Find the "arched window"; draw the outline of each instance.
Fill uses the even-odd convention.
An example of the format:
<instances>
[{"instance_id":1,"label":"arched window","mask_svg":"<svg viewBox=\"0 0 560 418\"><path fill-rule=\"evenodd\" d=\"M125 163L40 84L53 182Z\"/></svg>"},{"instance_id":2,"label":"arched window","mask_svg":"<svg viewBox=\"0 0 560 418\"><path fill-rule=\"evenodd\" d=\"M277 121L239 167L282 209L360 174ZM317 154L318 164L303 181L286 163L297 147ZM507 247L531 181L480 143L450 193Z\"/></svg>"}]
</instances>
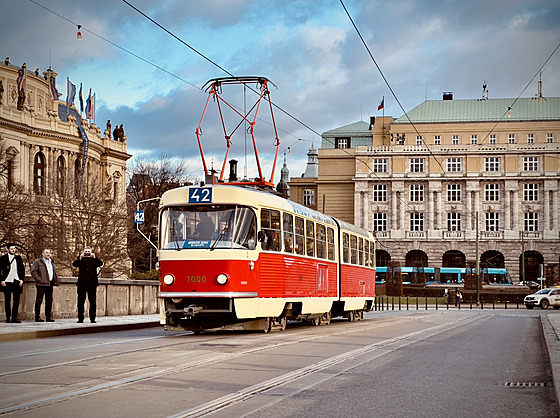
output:
<instances>
[{"instance_id":1,"label":"arched window","mask_svg":"<svg viewBox=\"0 0 560 418\"><path fill-rule=\"evenodd\" d=\"M35 156L34 161L34 190L35 194L41 195L45 195L45 178L46 180L45 171L45 158L42 152L38 152Z\"/></svg>"},{"instance_id":2,"label":"arched window","mask_svg":"<svg viewBox=\"0 0 560 418\"><path fill-rule=\"evenodd\" d=\"M66 180L65 182L65 161L63 156L59 156L57 160L57 164L56 185L57 192L61 197L64 193Z\"/></svg>"},{"instance_id":3,"label":"arched window","mask_svg":"<svg viewBox=\"0 0 560 418\"><path fill-rule=\"evenodd\" d=\"M75 159L74 168L74 192L75 196L79 196L81 168L81 163L80 158Z\"/></svg>"}]
</instances>

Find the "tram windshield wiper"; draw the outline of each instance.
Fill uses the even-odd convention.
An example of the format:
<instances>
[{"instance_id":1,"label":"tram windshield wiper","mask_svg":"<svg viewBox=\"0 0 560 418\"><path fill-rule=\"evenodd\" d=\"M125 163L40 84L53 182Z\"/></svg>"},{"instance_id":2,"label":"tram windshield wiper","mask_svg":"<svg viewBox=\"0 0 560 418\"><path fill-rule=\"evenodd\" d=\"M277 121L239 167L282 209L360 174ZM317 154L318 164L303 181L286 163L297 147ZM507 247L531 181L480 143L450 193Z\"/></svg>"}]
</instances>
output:
<instances>
[{"instance_id":1,"label":"tram windshield wiper","mask_svg":"<svg viewBox=\"0 0 560 418\"><path fill-rule=\"evenodd\" d=\"M227 226L225 227L224 227L220 234L215 240L211 247L210 246L210 251L213 251L219 242L222 240L229 228Z\"/></svg>"},{"instance_id":2,"label":"tram windshield wiper","mask_svg":"<svg viewBox=\"0 0 560 418\"><path fill-rule=\"evenodd\" d=\"M176 252L180 250L179 243L177 239L177 236L175 226L176 228L175 220L173 220L172 223L172 239L175 244L176 248Z\"/></svg>"}]
</instances>

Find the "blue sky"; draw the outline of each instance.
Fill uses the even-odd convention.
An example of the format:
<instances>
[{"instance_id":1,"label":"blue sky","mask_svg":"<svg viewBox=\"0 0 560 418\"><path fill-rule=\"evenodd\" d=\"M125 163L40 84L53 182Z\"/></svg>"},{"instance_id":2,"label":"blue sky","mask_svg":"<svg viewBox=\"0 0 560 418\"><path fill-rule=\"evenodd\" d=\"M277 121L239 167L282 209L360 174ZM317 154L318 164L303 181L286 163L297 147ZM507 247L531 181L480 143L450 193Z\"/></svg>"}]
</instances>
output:
<instances>
[{"instance_id":1,"label":"blue sky","mask_svg":"<svg viewBox=\"0 0 560 418\"><path fill-rule=\"evenodd\" d=\"M104 128L107 120L125 127L129 153L171 154L189 160L194 176L202 175L195 133L207 96L200 88L210 79L227 75L142 16L122 1L28 0L2 0L0 4L1 28L1 52L17 65L26 62L30 69L52 67L58 74L58 90L66 96L66 76L75 84L83 83L85 93L91 87L97 98L97 125ZM279 88L271 88L272 101L312 129L307 128L279 111L275 113L282 149L291 148L288 163L292 176L300 176L305 169L306 154L312 143L320 145L319 133L378 115L377 106L385 95L385 115L399 117L403 114L358 37L339 0L157 0L128 0L135 6L223 68L235 75L255 75L267 77ZM440 100L443 91L453 91L456 99L480 98L484 79L488 82L489 98L516 98L560 42L560 3L556 0L429 1L413 0L380 1L374 0L344 0L345 5L406 112L426 100ZM205 152L219 167L225 150L223 134L216 128L214 114L209 114L204 131ZM544 96L560 96L560 51L543 68ZM273 141L264 124L258 146L263 164L270 161ZM181 81L98 38L90 31L188 81ZM244 138L235 138L230 156L244 161ZM241 104L243 99L241 91L223 92L227 99ZM530 97L537 93L536 79L521 96ZM83 25L83 39L76 39L77 28L72 22ZM34 3L45 6L71 22L47 11ZM248 175L256 175L249 159Z\"/></svg>"}]
</instances>

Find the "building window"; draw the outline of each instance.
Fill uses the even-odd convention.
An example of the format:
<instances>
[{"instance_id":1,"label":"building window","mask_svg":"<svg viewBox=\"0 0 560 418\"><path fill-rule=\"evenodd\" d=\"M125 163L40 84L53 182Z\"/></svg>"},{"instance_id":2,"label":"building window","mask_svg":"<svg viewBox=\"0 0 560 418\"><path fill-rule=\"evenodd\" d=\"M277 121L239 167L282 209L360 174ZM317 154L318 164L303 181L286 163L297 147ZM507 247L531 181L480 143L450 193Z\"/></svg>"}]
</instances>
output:
<instances>
[{"instance_id":1,"label":"building window","mask_svg":"<svg viewBox=\"0 0 560 418\"><path fill-rule=\"evenodd\" d=\"M411 159L410 160L410 172L412 172L419 173L424 172L424 165L425 159L423 158L413 158Z\"/></svg>"},{"instance_id":2,"label":"building window","mask_svg":"<svg viewBox=\"0 0 560 418\"><path fill-rule=\"evenodd\" d=\"M57 160L56 182L56 186L57 194L61 196L64 192L65 184L65 162L64 157L60 156L59 156Z\"/></svg>"},{"instance_id":3,"label":"building window","mask_svg":"<svg viewBox=\"0 0 560 418\"><path fill-rule=\"evenodd\" d=\"M489 144L494 145L496 144L496 136L495 134L491 134L489 137Z\"/></svg>"},{"instance_id":4,"label":"building window","mask_svg":"<svg viewBox=\"0 0 560 418\"><path fill-rule=\"evenodd\" d=\"M45 194L45 159L44 155L40 152L35 155L34 162L34 190L35 194L41 195Z\"/></svg>"},{"instance_id":5,"label":"building window","mask_svg":"<svg viewBox=\"0 0 560 418\"><path fill-rule=\"evenodd\" d=\"M380 202L386 202L387 200L387 185L383 184L374 184L373 187L373 201Z\"/></svg>"},{"instance_id":6,"label":"building window","mask_svg":"<svg viewBox=\"0 0 560 418\"><path fill-rule=\"evenodd\" d=\"M471 144L477 144L478 142L478 136L476 135L471 135Z\"/></svg>"},{"instance_id":7,"label":"building window","mask_svg":"<svg viewBox=\"0 0 560 418\"><path fill-rule=\"evenodd\" d=\"M529 184L524 184L524 201L538 201L539 199L539 185L535 183L527 183Z\"/></svg>"},{"instance_id":8,"label":"building window","mask_svg":"<svg viewBox=\"0 0 560 418\"><path fill-rule=\"evenodd\" d=\"M304 189L303 192L303 202L305 206L314 206L315 204L315 190L313 189Z\"/></svg>"},{"instance_id":9,"label":"building window","mask_svg":"<svg viewBox=\"0 0 560 418\"><path fill-rule=\"evenodd\" d=\"M81 174L81 162L79 158L78 157L75 161L74 166L74 192L75 196L79 196L80 192Z\"/></svg>"},{"instance_id":10,"label":"building window","mask_svg":"<svg viewBox=\"0 0 560 418\"><path fill-rule=\"evenodd\" d=\"M508 143L511 144L515 144L515 134L509 134L508 137Z\"/></svg>"},{"instance_id":11,"label":"building window","mask_svg":"<svg viewBox=\"0 0 560 418\"><path fill-rule=\"evenodd\" d=\"M377 213L373 213L373 230L376 231L386 231L387 229L387 214L385 213L381 213L375 212Z\"/></svg>"},{"instance_id":12,"label":"building window","mask_svg":"<svg viewBox=\"0 0 560 418\"><path fill-rule=\"evenodd\" d=\"M453 135L452 138L452 145L459 145L459 136L457 135Z\"/></svg>"},{"instance_id":13,"label":"building window","mask_svg":"<svg viewBox=\"0 0 560 418\"><path fill-rule=\"evenodd\" d=\"M411 213L410 214L410 230L413 231L422 231L424 230L423 225L423 213L419 213L413 212Z\"/></svg>"},{"instance_id":14,"label":"building window","mask_svg":"<svg viewBox=\"0 0 560 418\"><path fill-rule=\"evenodd\" d=\"M495 232L499 230L499 213L493 212L488 212L484 215L486 216L485 222L486 226L486 231L491 232Z\"/></svg>"},{"instance_id":15,"label":"building window","mask_svg":"<svg viewBox=\"0 0 560 418\"><path fill-rule=\"evenodd\" d=\"M12 191L14 187L14 162L13 158L10 158L6 160L7 165L6 166L7 170L6 175L7 185L8 191Z\"/></svg>"},{"instance_id":16,"label":"building window","mask_svg":"<svg viewBox=\"0 0 560 418\"><path fill-rule=\"evenodd\" d=\"M423 142L423 140L422 136L417 136L416 139L416 144L417 146L421 146Z\"/></svg>"},{"instance_id":17,"label":"building window","mask_svg":"<svg viewBox=\"0 0 560 418\"><path fill-rule=\"evenodd\" d=\"M529 232L534 232L538 231L538 216L539 214L535 212L527 212L525 213L524 214L524 231Z\"/></svg>"},{"instance_id":18,"label":"building window","mask_svg":"<svg viewBox=\"0 0 560 418\"><path fill-rule=\"evenodd\" d=\"M523 170L526 171L537 171L539 170L538 157L534 156L530 157L524 157L523 160Z\"/></svg>"},{"instance_id":19,"label":"building window","mask_svg":"<svg viewBox=\"0 0 560 418\"><path fill-rule=\"evenodd\" d=\"M492 172L496 172L500 170L500 165L499 163L500 161L498 157L489 157L485 158L485 171Z\"/></svg>"},{"instance_id":20,"label":"building window","mask_svg":"<svg viewBox=\"0 0 560 418\"><path fill-rule=\"evenodd\" d=\"M384 173L388 172L388 164L387 159L381 158L383 159L378 158L374 158L373 161L373 172L380 173Z\"/></svg>"},{"instance_id":21,"label":"building window","mask_svg":"<svg viewBox=\"0 0 560 418\"><path fill-rule=\"evenodd\" d=\"M447 230L450 231L461 231L461 214L459 213L448 213L447 216Z\"/></svg>"},{"instance_id":22,"label":"building window","mask_svg":"<svg viewBox=\"0 0 560 418\"><path fill-rule=\"evenodd\" d=\"M447 200L450 201L461 201L461 184L448 184L447 187Z\"/></svg>"},{"instance_id":23,"label":"building window","mask_svg":"<svg viewBox=\"0 0 560 418\"><path fill-rule=\"evenodd\" d=\"M462 170L461 165L462 167L462 159L460 158L448 158L447 161L447 168L448 172L461 172Z\"/></svg>"},{"instance_id":24,"label":"building window","mask_svg":"<svg viewBox=\"0 0 560 418\"><path fill-rule=\"evenodd\" d=\"M489 183L491 184L485 184L485 200L488 201L499 201L499 184L493 183Z\"/></svg>"},{"instance_id":25,"label":"building window","mask_svg":"<svg viewBox=\"0 0 560 418\"><path fill-rule=\"evenodd\" d=\"M527 143L530 144L534 144L534 134L527 134Z\"/></svg>"},{"instance_id":26,"label":"building window","mask_svg":"<svg viewBox=\"0 0 560 418\"><path fill-rule=\"evenodd\" d=\"M554 135L553 133L547 133L546 138L546 142L549 143L553 143Z\"/></svg>"},{"instance_id":27,"label":"building window","mask_svg":"<svg viewBox=\"0 0 560 418\"><path fill-rule=\"evenodd\" d=\"M441 137L440 135L436 135L435 137L434 135L434 145L441 145Z\"/></svg>"},{"instance_id":28,"label":"building window","mask_svg":"<svg viewBox=\"0 0 560 418\"><path fill-rule=\"evenodd\" d=\"M350 138L336 138L335 141L335 148L338 149L346 149L350 148Z\"/></svg>"},{"instance_id":29,"label":"building window","mask_svg":"<svg viewBox=\"0 0 560 418\"><path fill-rule=\"evenodd\" d=\"M420 202L424 201L424 185L418 184L413 184L411 185L410 186L410 201Z\"/></svg>"}]
</instances>

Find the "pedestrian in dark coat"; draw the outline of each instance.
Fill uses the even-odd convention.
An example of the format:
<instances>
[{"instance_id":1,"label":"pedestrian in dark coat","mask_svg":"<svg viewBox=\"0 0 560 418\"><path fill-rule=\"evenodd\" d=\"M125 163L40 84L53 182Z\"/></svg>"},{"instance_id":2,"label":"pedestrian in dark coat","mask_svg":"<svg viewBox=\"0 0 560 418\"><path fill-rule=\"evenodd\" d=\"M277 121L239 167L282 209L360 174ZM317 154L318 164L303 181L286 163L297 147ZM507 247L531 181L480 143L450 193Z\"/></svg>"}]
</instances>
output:
<instances>
[{"instance_id":1,"label":"pedestrian in dark coat","mask_svg":"<svg viewBox=\"0 0 560 418\"><path fill-rule=\"evenodd\" d=\"M77 285L78 303L78 322L83 324L85 307L86 294L89 302L89 315L91 323L96 323L96 292L98 284L98 273L97 269L103 265L103 261L98 258L94 254L91 247L86 246L78 258L73 262L73 266L79 268Z\"/></svg>"},{"instance_id":2,"label":"pedestrian in dark coat","mask_svg":"<svg viewBox=\"0 0 560 418\"><path fill-rule=\"evenodd\" d=\"M22 323L17 319L19 307L19 303L25 277L25 267L21 256L16 253L16 244L10 243L6 245L8 253L0 257L0 286L5 295L5 314L7 323ZM13 305L10 304L13 297Z\"/></svg>"},{"instance_id":3,"label":"pedestrian in dark coat","mask_svg":"<svg viewBox=\"0 0 560 418\"><path fill-rule=\"evenodd\" d=\"M45 296L45 317L47 322L54 322L52 314L53 291L53 287L59 285L58 278L54 261L51 258L51 249L44 249L41 256L33 263L31 270L31 274L35 281L37 294L36 293L35 310L35 322L45 322L40 316L40 311L43 299Z\"/></svg>"}]
</instances>

